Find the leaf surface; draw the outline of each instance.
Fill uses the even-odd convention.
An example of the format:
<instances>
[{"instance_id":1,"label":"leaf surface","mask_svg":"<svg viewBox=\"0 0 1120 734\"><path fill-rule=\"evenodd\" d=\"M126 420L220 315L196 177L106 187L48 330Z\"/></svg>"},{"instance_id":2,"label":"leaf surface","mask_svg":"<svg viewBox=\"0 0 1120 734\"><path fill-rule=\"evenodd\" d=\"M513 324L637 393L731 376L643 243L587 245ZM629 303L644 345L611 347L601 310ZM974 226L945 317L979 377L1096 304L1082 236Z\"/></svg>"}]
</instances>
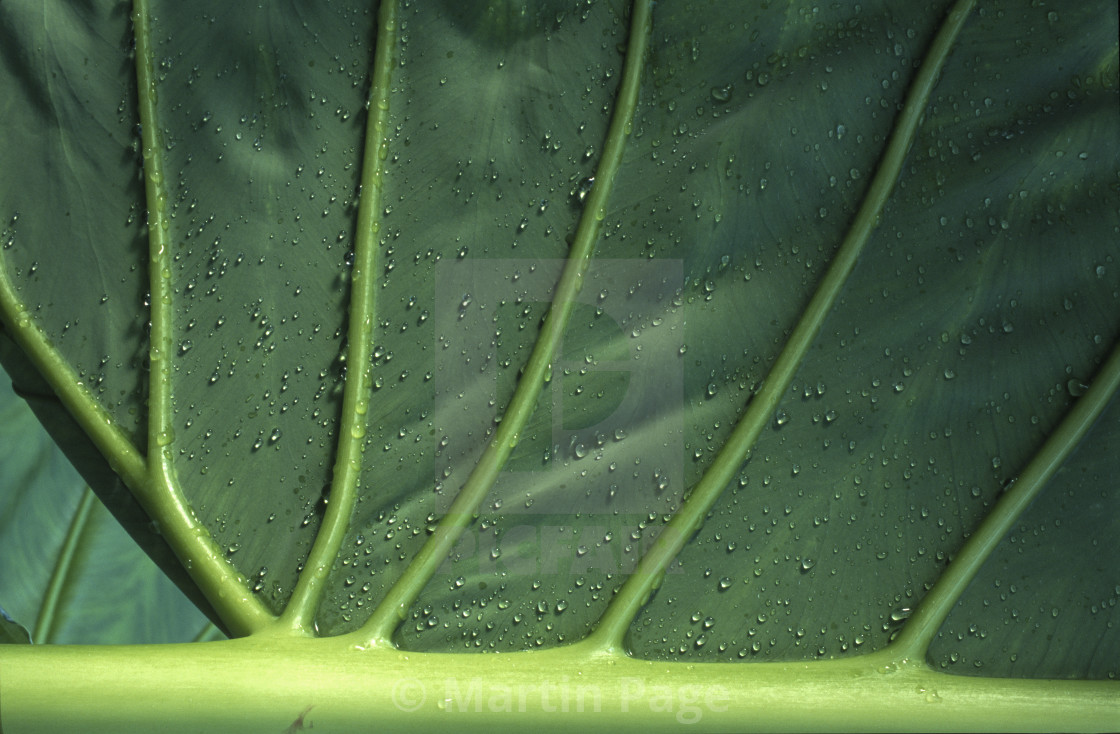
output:
<instances>
[{"instance_id":1,"label":"leaf surface","mask_svg":"<svg viewBox=\"0 0 1120 734\"><path fill-rule=\"evenodd\" d=\"M555 2L528 9L495 3L474 14L453 2L401 9L386 100L389 125L377 178L362 164L376 14L363 4L251 9L224 3L157 3L151 13L156 148L137 140L139 110L126 10L82 5L2 9L8 133L0 167L27 172L2 188L3 258L23 305L140 455L167 452L185 500L252 597L270 614L284 611L330 504L337 448L346 441L345 378L368 367L347 345L360 194L377 184L375 306L362 314L373 330L359 494L313 623L322 635L356 631L411 568L483 454L530 359L582 217L600 221L594 255L531 417L451 553L408 606L392 641L406 651L528 650L583 639L714 459L763 385L864 201L911 84L950 5L659 3L621 167L609 191L596 178L626 60L629 9L624 4ZM767 428L629 628L626 646L638 658L727 661L820 659L882 649L1095 378L1120 334L1116 8L1099 2L1055 9L983 1L954 44L882 215ZM1116 619L1117 409L1114 399L955 608L930 651L930 662L949 671L1017 677L1116 678L1120 649ZM146 218L166 224L170 355L151 351ZM90 482L184 586L159 538L144 538L134 501L113 491L103 468ZM172 429L152 436L146 422L155 364L168 365ZM165 201L147 199L138 171L160 158ZM18 383L28 367L4 356Z\"/></svg>"}]
</instances>

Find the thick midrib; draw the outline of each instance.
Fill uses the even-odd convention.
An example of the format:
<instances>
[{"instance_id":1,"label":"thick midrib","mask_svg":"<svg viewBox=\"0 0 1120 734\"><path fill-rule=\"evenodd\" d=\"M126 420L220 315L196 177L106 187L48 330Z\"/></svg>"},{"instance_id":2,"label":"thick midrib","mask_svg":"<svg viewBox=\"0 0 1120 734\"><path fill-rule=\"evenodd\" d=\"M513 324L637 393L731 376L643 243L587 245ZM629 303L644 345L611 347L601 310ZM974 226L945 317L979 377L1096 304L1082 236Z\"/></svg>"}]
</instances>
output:
<instances>
[{"instance_id":1,"label":"thick midrib","mask_svg":"<svg viewBox=\"0 0 1120 734\"><path fill-rule=\"evenodd\" d=\"M478 508L503 468L536 404L591 259L607 203L631 128L651 27L652 0L635 0L631 8L630 28L623 73L602 155L596 170L595 183L584 206L562 275L556 287L548 314L509 404L481 457L433 533L356 634L368 645L386 645L410 606L447 556L464 530L473 520Z\"/></svg>"}]
</instances>

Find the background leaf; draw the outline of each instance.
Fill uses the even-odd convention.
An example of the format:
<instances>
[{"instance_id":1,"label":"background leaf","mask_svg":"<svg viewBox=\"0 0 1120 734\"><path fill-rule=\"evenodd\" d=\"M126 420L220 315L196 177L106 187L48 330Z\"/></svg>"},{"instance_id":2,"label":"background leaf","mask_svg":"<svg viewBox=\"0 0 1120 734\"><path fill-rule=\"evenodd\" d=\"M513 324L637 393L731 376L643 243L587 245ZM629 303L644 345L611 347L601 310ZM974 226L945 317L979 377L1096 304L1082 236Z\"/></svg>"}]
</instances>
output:
<instances>
[{"instance_id":1,"label":"background leaf","mask_svg":"<svg viewBox=\"0 0 1120 734\"><path fill-rule=\"evenodd\" d=\"M0 644L30 644L30 635L26 629L14 621L7 613L0 609Z\"/></svg>"},{"instance_id":2,"label":"background leaf","mask_svg":"<svg viewBox=\"0 0 1120 734\"><path fill-rule=\"evenodd\" d=\"M772 425L631 629L629 644L638 657L724 660L828 658L881 648L1082 391L1120 334L1116 8L1099 2L1052 10L1019 2L983 2L954 49L882 221ZM712 459L767 372L862 200L911 78L948 6L660 3L638 112L592 268L535 418L460 546L410 609L395 641L408 650L530 649L580 639ZM174 252L176 454L186 497L251 587L274 611L282 610L321 518L337 434L347 290L374 13L365 5L252 9L218 2L158 5L153 18ZM624 4L555 2L530 9L496 4L469 16L454 3L405 9L390 106L395 132L387 147L374 375L361 495L317 625L328 635L356 629L415 555L481 452L529 354L599 156L627 40ZM43 328L139 444L146 392L143 219L127 26L121 9L51 4L45 18L24 9L3 9L5 75L19 82L3 117L12 121L0 168L30 172L3 188L5 259ZM930 656L948 670L1022 676L1116 678L1116 491L1116 401L1096 428L962 602ZM1082 573L1068 574L1056 547L1084 560ZM104 478L90 482L122 514Z\"/></svg>"},{"instance_id":3,"label":"background leaf","mask_svg":"<svg viewBox=\"0 0 1120 734\"><path fill-rule=\"evenodd\" d=\"M191 641L201 634L212 640L215 634L206 619L138 547L90 491L35 418L27 404L13 393L6 376L0 383L0 476L5 477L0 502L0 593L5 610L29 632L34 631L34 643L95 644L132 644ZM15 623L2 621L6 631Z\"/></svg>"}]
</instances>

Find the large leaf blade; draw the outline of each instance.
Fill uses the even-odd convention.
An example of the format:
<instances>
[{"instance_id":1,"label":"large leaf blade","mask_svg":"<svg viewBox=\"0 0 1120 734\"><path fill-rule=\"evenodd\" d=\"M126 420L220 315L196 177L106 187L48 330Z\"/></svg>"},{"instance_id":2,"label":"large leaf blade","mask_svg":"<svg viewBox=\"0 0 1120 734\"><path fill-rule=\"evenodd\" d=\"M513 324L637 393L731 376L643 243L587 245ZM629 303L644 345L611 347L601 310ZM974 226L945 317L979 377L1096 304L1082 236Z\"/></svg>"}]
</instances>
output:
<instances>
[{"instance_id":1,"label":"large leaf blade","mask_svg":"<svg viewBox=\"0 0 1120 734\"><path fill-rule=\"evenodd\" d=\"M764 436L742 478L760 492L729 492L634 630L641 655L699 655L735 660L751 649L758 632L749 615L769 622L762 634L774 656L822 657L884 644L893 630L889 615L919 597L1008 480L1069 406L1071 398L1054 391L1052 374L1065 369L1090 376L1117 331L1115 269L1107 267L1109 235L1116 229L1107 187L1108 161L1116 152L1070 158L1042 178L1039 190L1005 188L1010 197L1000 217L977 205L964 178L959 184L941 170L962 154L956 138L975 141L978 132L1007 127L1008 119L994 115L976 128L939 112L961 104L948 92L931 109L918 147L873 244L879 259L862 264L798 383L800 390L784 408L776 430ZM540 477L530 477L530 486L513 484L483 505L495 510L480 517L458 559L439 575L411 611L415 625L406 625L399 643L421 649L458 649L465 645L519 649L581 637L606 603L628 565L642 550L639 542L621 554L611 551L598 564L575 563L579 546L602 547L608 536L644 535L647 540L673 510L685 487L698 477L754 389L842 233L846 216L861 194L854 171L866 181L925 36L903 30L909 24L878 7L864 17L837 18L822 31L811 23L747 11L753 25L774 29L773 51L745 66L744 82L754 82L747 97L759 105L731 104L709 118L707 108L691 117L699 97L716 107L741 99L742 86L709 81L727 61L759 53L736 33L692 33L672 7L665 8L666 34L652 71L647 115L641 117L615 211L606 213L606 233L599 251L607 257L632 257L644 238L643 255L683 260L680 300L688 318L671 321L677 307L669 287L665 306L642 303L642 310L621 320L633 332L648 330L650 350L684 356L683 400L661 412L648 410L617 445L630 447L638 436L647 450L664 450L656 435L683 430L685 449L665 467L647 464L634 472L662 489L657 501L642 512L617 513L608 502L579 491L578 532L565 529L573 519L512 509L510 499L556 506L572 496L571 486L555 476L538 488ZM339 260L335 253L346 238L331 234L343 217L326 206L318 223L303 220L319 196L347 198L356 176L346 165L353 151L334 158L307 141L320 131L284 138L286 116L301 97L291 90L318 77L294 62L297 81L271 68L280 48L307 47L303 29L280 23L276 37L254 45L244 39L269 36L271 26L263 17L233 16L226 28L240 28L223 52L204 59L185 55L200 36L162 7L155 25L189 29L161 39L172 60L161 83L174 90L178 106L165 101L161 113L168 139L197 141L207 151L204 115L191 123L196 108L206 110L208 93L215 104L251 98L259 123L246 114L237 123L251 133L257 124L271 132L249 144L244 133L215 132L214 161L196 166L195 152L176 142L168 151L170 168L181 168L180 180L171 183L173 222L182 237L176 262L176 310L182 340L176 357L177 446L186 492L219 543L278 611L296 575L319 518L322 487L327 484L338 400L331 397L342 319L341 290L335 289ZM397 106L403 129L396 141L404 149L422 140L423 156L405 157L407 174L389 168L413 221L394 228L392 212L385 213L388 256L384 290L391 307L379 325L384 343L374 354L381 388L375 394L368 453L382 452L373 463L320 628L334 632L354 628L398 572L398 563L418 550L442 500L431 498L431 457L441 436L431 436L429 412L439 409L440 385L416 388L418 376L438 372L439 359L429 356L440 324L455 325L443 311L431 320L413 316L414 301L436 302L441 252L407 243L484 237L482 223L500 230L527 231L504 198L530 199L527 212L540 207L533 179L502 178L493 160L477 186L498 184L492 200L470 208L449 224L448 204L464 195L452 187L442 198L423 189L442 182L441 174L455 154L421 135L430 124L409 111L406 92ZM879 68L869 53L854 58L844 76L866 86L863 63L885 73L882 96L854 114L861 122L835 124L831 118L851 109L832 101L846 96L831 83L824 114L806 102L826 53L842 42L891 39L899 59ZM189 243L217 219L227 230L270 234L294 244L312 230L325 249L298 266L298 284L264 267L271 252L225 264L220 241L206 248ZM591 28L572 17L536 25L509 18L464 30L465 45L476 44L481 67L494 48L530 48L536 36L550 35L544 49L570 31L575 39ZM757 139L756 130L781 131L757 158L786 176L746 174L747 184L729 188L727 179L742 180L733 161L704 180L690 162L722 161L725 132L733 139ZM530 266L563 253L555 236L483 242L480 248L452 248L464 259L502 273L511 255L526 255ZM593 157L578 153L552 162L560 132L541 135L544 157L528 155L508 165L525 173L537 159L548 173L546 192L563 200L573 191L578 210L581 159ZM1056 140L1115 127L1107 83L1066 109L1079 112L1070 124L1039 107ZM988 188L983 168L992 157L1007 162L993 167L1021 181L1036 165L1044 143L1005 146L977 143L970 155L985 162L965 171ZM408 65L434 59L419 38L440 46L448 31L417 34L404 42L406 79L410 91L437 87L440 67ZM534 148L533 133L541 124L525 108L511 106L505 138L492 130L477 149L484 154L515 138L525 151ZM505 538L522 558L546 557L549 549L575 556L562 574L485 561ZM509 94L499 83L500 74L475 98L465 91L471 84L451 85L455 109L464 121L503 107L493 95ZM1087 176L1096 176L1075 225L1039 227L1053 198L1068 198ZM839 536L850 550L833 552L840 563L824 563L820 552L840 547L825 530L802 535L795 528L828 524L837 493L854 502L841 511L856 529ZM495 331L516 340L510 364L523 357L535 334L535 314L529 310L501 314ZM328 159L320 175L329 179L285 197L281 192L286 167L309 155ZM746 354L725 350L726 313L774 313L743 335ZM1086 244L1058 278L1050 267L1039 267L1039 254L1075 233ZM810 139L855 137L856 143L819 153L785 145L784 130L817 130ZM602 468L585 478L577 438L557 452L558 462L590 486L612 483ZM316 295L316 311L332 329L311 328L308 334L293 325L303 292ZM1009 317L1020 298L1006 294L1022 283L1049 283L1024 319ZM961 46L978 56L994 38L1009 39L981 18ZM196 95L193 78L201 73L193 65L175 84L174 70L185 68L181 58L237 83L229 89L221 82ZM249 298L240 304L248 317L235 332L223 294L267 293L272 306ZM1011 380L997 370L1008 353L1029 353L1043 358ZM851 185L795 186L809 172L845 170ZM501 405L509 385L494 390L494 368L466 389ZM975 71L973 55L945 73L949 87L967 90ZM928 215L932 203L944 202L957 221L939 225L944 231L912 225ZM765 551L741 559L755 542L747 515L767 519ZM1107 33L1082 33L1097 42L1088 66L1109 66ZM787 611L792 598L811 611L795 619L766 611L775 593ZM861 492L907 487L907 491L873 495L885 503L878 513L863 508ZM933 507L931 525L900 541L891 533L925 518ZM1047 348L1057 337L1081 329L1090 339L1070 340L1068 353ZM756 582L723 573L740 573L744 561L766 571L767 581ZM743 234L762 222L773 242L743 244ZM817 602L843 598L845 631L830 630L837 608ZM837 491L830 498L807 486L848 480L853 487ZM522 84L565 83L531 68ZM355 98L341 83L313 101ZM614 445L595 446L603 468L622 450ZM618 26L615 10L598 6L593 21ZM1034 248L1002 270L999 256L1007 258L1025 242ZM1033 426L1017 434L1001 425L1007 415ZM709 571L713 546L736 546ZM400 246L417 266L408 271L392 258ZM1091 15L1065 14L1065 22L1090 28ZM771 542L768 529L789 524L789 537ZM266 471L280 456L295 476ZM460 451L452 463L460 474L473 450ZM500 408L482 409L476 436ZM591 98L610 99L609 83L595 86ZM691 37L720 49L707 58L704 46L685 45ZM341 140L356 140L357 132L327 128ZM1066 307L1067 293L1080 287L1076 310ZM194 193L217 182L198 209ZM652 331L658 319L670 318L669 327L661 336ZM615 50L598 44L607 71ZM984 247L968 241L979 221ZM277 514L288 518L286 535L273 525ZM547 421L533 429L551 437L557 435ZM775 97L764 98L761 90L787 84ZM494 290L501 278L473 275ZM652 272L664 280L675 276L669 266ZM479 357L487 357L489 334L483 332ZM963 262L966 246L976 251L978 262ZM697 599L696 609L682 609L676 600ZM739 595L721 589L723 578L730 578ZM465 19L451 15L451 29L463 29ZM846 574L839 581L822 578L827 570ZM1012 94L1004 99L1012 116L1018 109ZM802 587L794 597L781 598L782 589ZM394 480L387 488L381 480L393 465ZM305 108L298 121L321 119ZM292 480L291 498L276 488ZM242 60L255 60L250 72L239 69ZM558 116L569 127L579 113ZM56 323L47 330L58 335L68 330ZM569 40L572 50L595 45ZM1071 58L1082 59L1081 47L1071 47ZM1099 282L1081 285L1090 271ZM20 247L11 249L19 272ZM414 142L403 123L415 124ZM964 241L960 246L943 246L946 239ZM477 618L478 625L447 620ZM443 138L467 148L444 130ZM542 215L562 211L553 203ZM283 140L272 150L269 135ZM921 21L932 30L937 18Z\"/></svg>"}]
</instances>

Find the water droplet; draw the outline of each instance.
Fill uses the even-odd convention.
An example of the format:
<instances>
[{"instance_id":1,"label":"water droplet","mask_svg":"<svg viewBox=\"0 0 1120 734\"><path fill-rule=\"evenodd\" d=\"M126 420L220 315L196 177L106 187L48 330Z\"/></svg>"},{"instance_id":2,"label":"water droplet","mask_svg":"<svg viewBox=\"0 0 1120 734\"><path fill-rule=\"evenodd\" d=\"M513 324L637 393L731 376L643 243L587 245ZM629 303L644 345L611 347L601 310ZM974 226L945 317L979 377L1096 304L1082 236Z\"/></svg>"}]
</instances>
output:
<instances>
[{"instance_id":1,"label":"water droplet","mask_svg":"<svg viewBox=\"0 0 1120 734\"><path fill-rule=\"evenodd\" d=\"M890 619L893 622L900 622L909 618L912 610L908 607L902 607L891 610Z\"/></svg>"},{"instance_id":2,"label":"water droplet","mask_svg":"<svg viewBox=\"0 0 1120 734\"><path fill-rule=\"evenodd\" d=\"M710 91L712 99L717 102L724 103L728 102L730 100L733 89L732 85L729 84L721 87L712 87Z\"/></svg>"},{"instance_id":3,"label":"water droplet","mask_svg":"<svg viewBox=\"0 0 1120 734\"><path fill-rule=\"evenodd\" d=\"M593 176L584 178L580 181L575 192L576 199L580 204L584 204L594 185L595 178Z\"/></svg>"}]
</instances>

